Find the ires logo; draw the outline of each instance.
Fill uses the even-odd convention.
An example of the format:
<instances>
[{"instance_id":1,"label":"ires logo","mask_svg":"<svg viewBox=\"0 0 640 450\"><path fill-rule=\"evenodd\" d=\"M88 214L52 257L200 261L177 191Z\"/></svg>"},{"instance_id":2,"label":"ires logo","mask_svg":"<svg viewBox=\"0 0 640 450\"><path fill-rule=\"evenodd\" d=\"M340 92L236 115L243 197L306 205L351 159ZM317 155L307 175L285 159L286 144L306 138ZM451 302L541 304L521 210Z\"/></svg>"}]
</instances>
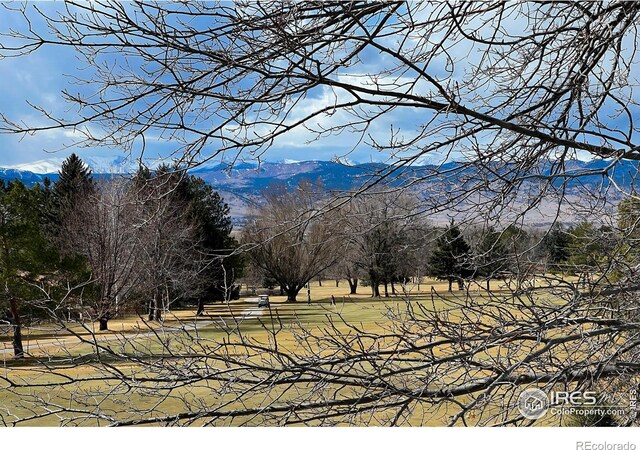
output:
<instances>
[{"instance_id":1,"label":"ires logo","mask_svg":"<svg viewBox=\"0 0 640 450\"><path fill-rule=\"evenodd\" d=\"M581 406L595 406L597 403L597 393L592 391L578 392L558 391L550 393L550 404L560 406L566 405Z\"/></svg>"},{"instance_id":2,"label":"ires logo","mask_svg":"<svg viewBox=\"0 0 640 450\"><path fill-rule=\"evenodd\" d=\"M517 406L519 411L522 416L528 419L535 420L543 418L549 410L553 415L560 414L579 414L584 415L588 413L598 413L602 411L611 413L619 411L610 411L610 408L597 404L604 399L593 391L576 391L572 392L568 391L553 391L548 394L537 388L529 388L522 392L518 399ZM607 408L606 411L602 408ZM618 408L623 412L623 409Z\"/></svg>"}]
</instances>

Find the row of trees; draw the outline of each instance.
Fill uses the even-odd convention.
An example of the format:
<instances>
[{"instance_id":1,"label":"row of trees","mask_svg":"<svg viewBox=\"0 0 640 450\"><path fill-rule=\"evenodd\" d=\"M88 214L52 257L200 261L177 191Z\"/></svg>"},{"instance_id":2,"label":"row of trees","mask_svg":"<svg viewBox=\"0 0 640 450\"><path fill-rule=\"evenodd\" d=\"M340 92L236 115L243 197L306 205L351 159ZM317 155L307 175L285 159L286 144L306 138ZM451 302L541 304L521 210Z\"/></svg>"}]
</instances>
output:
<instances>
[{"instance_id":1,"label":"row of trees","mask_svg":"<svg viewBox=\"0 0 640 450\"><path fill-rule=\"evenodd\" d=\"M14 354L19 358L24 354L21 332L24 320L33 320L43 315L97 321L101 330L108 330L108 321L123 311L145 312L150 320L162 320L163 312L178 302L196 302L201 314L207 299L230 299L234 292L232 279L243 274L243 260L236 252L237 243L231 235L232 227L228 206L217 193L200 179L168 166L162 166L153 172L142 167L134 177L96 178L74 153L63 163L58 180L53 184L48 180L29 188L18 180L0 184L0 260L3 294L0 298L0 316L12 326Z\"/></svg>"},{"instance_id":2,"label":"row of trees","mask_svg":"<svg viewBox=\"0 0 640 450\"><path fill-rule=\"evenodd\" d=\"M321 188L305 181L289 193L284 186L272 189L263 206L255 211L253 220L244 229L243 238L250 251L251 260L260 275L271 283L280 285L290 301L295 301L297 293L313 278L348 279L351 293L355 294L361 280L370 286L373 297L381 297L380 287L384 287L384 297L396 292L396 284L428 275L448 282L450 292L455 282L462 291L466 280L484 280L488 291L492 279L524 279L536 273L554 272L585 277L604 271L611 257L611 248L620 248L624 221L636 216L637 209L631 214L629 202L621 203L620 224L617 231L610 226L598 226L586 221L567 228L558 223L549 230L526 229L512 225L500 230L490 226L466 226L464 231L453 221L446 227L436 227L419 212L419 202L402 191L367 192L350 199L327 199Z\"/></svg>"},{"instance_id":3,"label":"row of trees","mask_svg":"<svg viewBox=\"0 0 640 450\"><path fill-rule=\"evenodd\" d=\"M379 286L383 282L386 290L387 285L413 273L416 263L418 235L422 231L419 220L399 220L411 212L413 207L406 196L381 195L366 193L348 200L338 199L335 205L327 205L326 196L322 188L309 182L303 182L290 192L283 186L274 187L267 196L264 204L254 212L253 219L243 228L243 241L249 251L252 263L261 275L275 281L283 290L291 302L296 301L297 294L310 280L321 275L332 274L338 279L347 278L352 293L356 293L359 280L365 276L370 282L374 296L380 296Z\"/></svg>"}]
</instances>

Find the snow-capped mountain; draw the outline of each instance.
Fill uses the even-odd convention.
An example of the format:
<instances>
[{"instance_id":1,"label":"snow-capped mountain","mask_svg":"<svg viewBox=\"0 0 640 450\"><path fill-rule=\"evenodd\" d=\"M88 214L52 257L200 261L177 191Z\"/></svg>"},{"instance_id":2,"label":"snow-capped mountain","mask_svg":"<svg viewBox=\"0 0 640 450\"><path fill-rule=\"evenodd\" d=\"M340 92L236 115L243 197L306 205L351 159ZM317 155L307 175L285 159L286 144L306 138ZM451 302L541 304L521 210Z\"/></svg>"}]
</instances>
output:
<instances>
[{"instance_id":1,"label":"snow-capped mountain","mask_svg":"<svg viewBox=\"0 0 640 450\"><path fill-rule=\"evenodd\" d=\"M47 175L45 174L35 173L30 171L11 168L0 168L0 179L7 181L19 179L20 180L27 185L32 185L36 183L42 182Z\"/></svg>"},{"instance_id":2,"label":"snow-capped mountain","mask_svg":"<svg viewBox=\"0 0 640 450\"><path fill-rule=\"evenodd\" d=\"M241 224L252 206L258 204L263 200L265 192L276 183L289 187L295 186L304 179L327 191L349 191L370 182L382 173L389 175L387 182L393 185L412 184L412 192L423 198L438 196L447 191L452 192L469 182L477 182L482 175L472 168L456 169L456 163L448 163L444 167L426 166L405 167L391 173L388 166L378 163L356 164L342 164L326 161L286 161L263 163L259 165L243 162L238 163L231 167L221 164L208 163L195 168L190 172L213 186L231 207L233 217L237 224ZM558 179L555 184L565 184L567 196L573 196L573 200L579 200L583 192L600 192L605 194L613 209L621 196L618 189L608 189L614 185L624 190L632 189L639 170L639 163L624 161L617 163L615 171L608 172L613 182L598 172L609 166L607 161L576 161L568 162L565 168L566 173L591 171L593 175L576 178ZM45 177L55 180L62 161L59 157L0 169L0 179L8 180L19 179L28 185L42 182ZM84 159L96 175L105 176L111 174L134 173L137 169L137 162L122 158L100 158L93 157ZM534 171L543 177L551 170L552 162L541 163ZM496 173L511 170L511 165L498 169ZM535 181L530 181L529 189L536 190ZM552 200L547 207L551 211L555 211ZM413 182L420 179L428 180L417 184ZM540 219L539 225L544 226L544 219ZM435 175L449 172L449 176ZM541 204L540 209L547 208Z\"/></svg>"},{"instance_id":3,"label":"snow-capped mountain","mask_svg":"<svg viewBox=\"0 0 640 450\"><path fill-rule=\"evenodd\" d=\"M54 158L54 159L35 161L35 162L19 164L11 166L7 166L6 170L13 170L17 171L30 172L36 174L49 174L56 173L59 169L61 165L64 158Z\"/></svg>"},{"instance_id":4,"label":"snow-capped mountain","mask_svg":"<svg viewBox=\"0 0 640 450\"><path fill-rule=\"evenodd\" d=\"M136 171L138 164L134 159L120 156L116 157L107 157L97 156L87 157L81 156L82 160L86 163L93 173L100 174L123 173L130 173ZM21 171L27 171L36 174L56 174L60 169L62 162L66 159L63 157L55 157L53 158L8 166L4 169L11 169Z\"/></svg>"}]
</instances>

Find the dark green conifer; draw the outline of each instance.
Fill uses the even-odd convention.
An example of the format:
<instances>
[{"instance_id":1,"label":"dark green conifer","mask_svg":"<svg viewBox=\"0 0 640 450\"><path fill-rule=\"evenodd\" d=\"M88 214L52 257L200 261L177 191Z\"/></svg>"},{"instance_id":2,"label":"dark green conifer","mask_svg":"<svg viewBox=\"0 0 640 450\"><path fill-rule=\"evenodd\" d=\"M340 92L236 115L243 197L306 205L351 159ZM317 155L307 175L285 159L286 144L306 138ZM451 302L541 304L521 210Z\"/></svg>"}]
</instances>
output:
<instances>
[{"instance_id":1,"label":"dark green conifer","mask_svg":"<svg viewBox=\"0 0 640 450\"><path fill-rule=\"evenodd\" d=\"M450 225L442 235L437 239L435 247L429 261L431 275L440 279L447 280L449 284L449 291L451 291L453 281L457 281L460 289L464 289L464 279L472 275L473 271L470 262L470 248L461 233L459 229L452 220Z\"/></svg>"},{"instance_id":2,"label":"dark green conifer","mask_svg":"<svg viewBox=\"0 0 640 450\"><path fill-rule=\"evenodd\" d=\"M59 177L51 190L51 194L48 199L45 212L47 225L47 232L54 238L58 236L62 224L65 220L67 215L71 213L78 201L91 193L95 187L91 171L83 161L73 152L63 163L59 172Z\"/></svg>"}]
</instances>

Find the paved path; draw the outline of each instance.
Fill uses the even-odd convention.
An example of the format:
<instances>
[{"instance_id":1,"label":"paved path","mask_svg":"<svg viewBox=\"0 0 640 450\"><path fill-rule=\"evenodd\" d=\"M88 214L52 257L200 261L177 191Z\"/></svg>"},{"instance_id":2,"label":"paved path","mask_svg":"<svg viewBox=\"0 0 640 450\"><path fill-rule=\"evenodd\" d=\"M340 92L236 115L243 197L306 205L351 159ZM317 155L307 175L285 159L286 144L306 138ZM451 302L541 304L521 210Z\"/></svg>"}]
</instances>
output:
<instances>
[{"instance_id":1,"label":"paved path","mask_svg":"<svg viewBox=\"0 0 640 450\"><path fill-rule=\"evenodd\" d=\"M161 335L168 333L176 333L181 331L191 332L206 327L214 325L221 325L228 327L244 320L258 318L264 314L265 308L258 308L256 305L243 310L241 314L237 316L235 321L230 319L227 321L221 316L215 320L199 321L193 321L193 323L188 323L191 321L184 321L178 326L173 326L161 327L153 331L138 332L103 335L96 334L95 338L99 345L111 341L120 341L124 339L131 338L154 337L156 334ZM23 343L26 353L33 349L40 350L50 348L55 348L66 345L69 346L88 344L75 339L74 335L68 335L70 339L48 340L44 342L30 341L23 339ZM2 342L0 345L0 359L7 359L13 357L13 348L11 342ZM244 299L245 303L257 304L258 298ZM87 341L92 341L92 335L84 336Z\"/></svg>"}]
</instances>

